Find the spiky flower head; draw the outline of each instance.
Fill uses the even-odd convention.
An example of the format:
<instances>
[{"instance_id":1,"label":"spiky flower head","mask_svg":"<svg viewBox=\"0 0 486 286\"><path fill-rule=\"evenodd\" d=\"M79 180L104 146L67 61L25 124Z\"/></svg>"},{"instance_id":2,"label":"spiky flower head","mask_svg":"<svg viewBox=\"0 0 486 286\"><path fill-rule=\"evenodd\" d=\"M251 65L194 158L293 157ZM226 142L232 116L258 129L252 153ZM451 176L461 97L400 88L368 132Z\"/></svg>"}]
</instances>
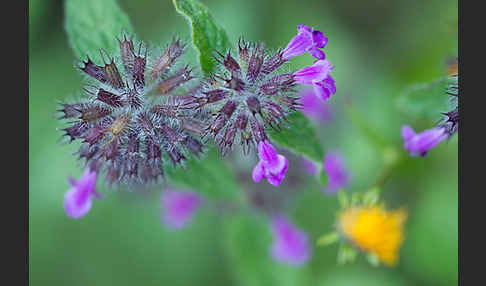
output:
<instances>
[{"instance_id":1,"label":"spiky flower head","mask_svg":"<svg viewBox=\"0 0 486 286\"><path fill-rule=\"evenodd\" d=\"M176 67L176 61L184 52L185 45L176 38L162 51L149 52L147 46L141 41L137 42L123 34L123 39L118 39L119 49L115 56L110 56L100 48L100 53L103 64L95 64L89 56L78 68L87 76L83 99L76 103L65 103L59 111L63 113L61 119L68 121L69 126L63 129L70 141L79 140L83 142L78 152L80 158L84 158L90 169L98 173L105 172L107 180L111 183L138 183L157 182L163 175L163 165L168 155L174 166L182 162L189 152L198 155L202 150L202 144L197 138L202 126L195 111L184 107L191 97L189 92L181 87L193 78L191 70L187 65Z\"/></svg>"},{"instance_id":2,"label":"spiky flower head","mask_svg":"<svg viewBox=\"0 0 486 286\"><path fill-rule=\"evenodd\" d=\"M459 95L458 76L459 78L458 71L458 58L456 58L454 62L450 64L448 72L449 80L447 88L447 93L450 97L451 104L454 106L453 109L447 112L443 113L444 117L439 124L440 127L444 127L449 137L456 133L459 125L459 116L458 99Z\"/></svg>"},{"instance_id":3,"label":"spiky flower head","mask_svg":"<svg viewBox=\"0 0 486 286\"><path fill-rule=\"evenodd\" d=\"M265 129L269 127L279 130L281 124L290 112L298 109L299 105L294 89L295 83L293 74L279 71L281 66L288 60L282 56L281 49L273 53L266 50L263 43L247 43L240 37L236 55L230 51L224 54L219 53L215 58L219 65L219 71L214 74L206 81L200 94L194 97L195 108L207 110L212 115L203 135L213 137L223 155L230 151L235 141L239 141L243 147L244 152L248 153L251 147L268 139Z\"/></svg>"}]
</instances>

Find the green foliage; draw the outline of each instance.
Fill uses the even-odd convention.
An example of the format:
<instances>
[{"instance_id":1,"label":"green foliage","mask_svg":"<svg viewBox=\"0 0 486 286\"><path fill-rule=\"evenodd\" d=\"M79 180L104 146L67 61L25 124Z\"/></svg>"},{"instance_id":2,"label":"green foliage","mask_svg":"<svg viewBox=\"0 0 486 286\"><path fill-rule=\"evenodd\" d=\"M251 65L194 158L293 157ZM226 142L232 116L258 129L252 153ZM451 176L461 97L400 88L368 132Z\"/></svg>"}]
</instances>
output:
<instances>
[{"instance_id":1,"label":"green foliage","mask_svg":"<svg viewBox=\"0 0 486 286\"><path fill-rule=\"evenodd\" d=\"M223 28L216 23L206 6L195 0L173 0L174 5L178 13L182 14L189 22L191 26L193 44L199 53L199 61L202 70L206 75L214 71L215 64L213 57L215 50L224 53L229 46L229 40Z\"/></svg>"},{"instance_id":2,"label":"green foliage","mask_svg":"<svg viewBox=\"0 0 486 286\"><path fill-rule=\"evenodd\" d=\"M170 183L182 187L187 187L202 193L212 199L225 199L234 198L241 192L229 167L226 163L218 154L214 147L210 147L209 151L199 159L198 159L193 156L187 159L185 168L180 167L175 168L171 165L165 169L165 173Z\"/></svg>"},{"instance_id":3,"label":"green foliage","mask_svg":"<svg viewBox=\"0 0 486 286\"><path fill-rule=\"evenodd\" d=\"M317 180L321 186L322 187L326 187L328 184L328 177L327 173L322 169L324 168L320 168L320 170L317 177Z\"/></svg>"},{"instance_id":4,"label":"green foliage","mask_svg":"<svg viewBox=\"0 0 486 286\"><path fill-rule=\"evenodd\" d=\"M327 246L336 242L339 240L339 233L337 232L330 232L332 233L325 234L318 238L317 243L318 246Z\"/></svg>"},{"instance_id":5,"label":"green foliage","mask_svg":"<svg viewBox=\"0 0 486 286\"><path fill-rule=\"evenodd\" d=\"M438 120L440 117L440 113L449 111L448 103L447 86L450 80L446 77L430 83L426 83L414 84L408 87L406 91L401 95L397 97L396 102L398 108L407 115L417 118L417 119L424 118L434 121Z\"/></svg>"},{"instance_id":6,"label":"green foliage","mask_svg":"<svg viewBox=\"0 0 486 286\"><path fill-rule=\"evenodd\" d=\"M422 280L432 283L438 283L441 285L457 285L458 281L458 210L457 177L456 181L453 185L448 185L441 183L437 183L425 190L421 200L415 206L407 225L407 237L402 252L404 267Z\"/></svg>"},{"instance_id":7,"label":"green foliage","mask_svg":"<svg viewBox=\"0 0 486 286\"><path fill-rule=\"evenodd\" d=\"M112 53L118 49L118 43L115 38L123 32L133 33L133 28L127 15L121 9L115 0L85 0L81 1L77 0L66 0L65 5L65 26L71 47L77 57L83 58L87 55L94 58L98 57L100 47L110 53Z\"/></svg>"},{"instance_id":8,"label":"green foliage","mask_svg":"<svg viewBox=\"0 0 486 286\"><path fill-rule=\"evenodd\" d=\"M346 243L342 242L344 243L341 243L338 252L337 259L337 263L341 265L342 265L355 262L358 252L351 246Z\"/></svg>"},{"instance_id":9,"label":"green foliage","mask_svg":"<svg viewBox=\"0 0 486 286\"><path fill-rule=\"evenodd\" d=\"M242 214L227 221L226 228L226 235L225 240L229 257L241 285L252 286L271 286L302 285L301 280L304 274L302 269L280 264L272 259L270 252L272 241L269 222L265 219L254 214Z\"/></svg>"},{"instance_id":10,"label":"green foliage","mask_svg":"<svg viewBox=\"0 0 486 286\"><path fill-rule=\"evenodd\" d=\"M287 148L297 154L305 156L316 162L321 162L324 157L324 153L318 138L316 132L309 119L299 112L294 112L288 116L289 126L288 128L282 128L280 132L278 132L272 129L268 129L268 134L272 141L283 147Z\"/></svg>"}]
</instances>

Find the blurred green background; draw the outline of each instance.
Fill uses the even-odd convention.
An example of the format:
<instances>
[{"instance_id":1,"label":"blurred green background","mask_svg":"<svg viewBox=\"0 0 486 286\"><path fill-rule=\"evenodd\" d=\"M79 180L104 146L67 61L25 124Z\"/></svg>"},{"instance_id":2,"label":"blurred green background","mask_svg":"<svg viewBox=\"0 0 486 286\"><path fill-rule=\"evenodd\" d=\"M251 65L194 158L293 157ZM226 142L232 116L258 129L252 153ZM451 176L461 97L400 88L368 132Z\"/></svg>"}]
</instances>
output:
<instances>
[{"instance_id":1,"label":"blurred green background","mask_svg":"<svg viewBox=\"0 0 486 286\"><path fill-rule=\"evenodd\" d=\"M167 231L160 221L159 188L141 193L109 189L99 184L108 199L94 202L91 212L80 220L68 219L62 207L64 194L68 187L67 176L79 177L82 172L81 165L72 154L76 151L77 144L65 144L58 129L63 127L56 119L57 102L75 98L79 93L83 78L75 68L75 58L69 46L64 29L64 1L44 0L29 0L29 161L29 222L30 280L32 285L231 285L239 283L236 273L246 271L228 259L227 247L233 243L223 230L226 218L203 208L189 226L178 232ZM202 1L208 6L216 20L226 29L231 40L235 41L241 35L250 40L262 40L271 48L284 47L295 34L297 24L307 24L321 30L330 39L324 51L335 67L333 73L338 92L330 101L335 110L334 121L325 123L316 123L324 148L341 152L348 163L352 176L350 191L364 191L381 170L383 154L349 118L346 107L350 101L378 133L401 149L400 127L411 123L416 130L431 128L436 121L424 118L413 118L397 110L395 100L410 83L432 81L446 74L446 62L457 55L457 1L384 0L362 1L358 0L298 1L270 0L222 1ZM337 246L314 248L312 260L302 270L311 285L374 285L456 285L458 278L458 206L457 135L430 152L425 159L409 158L401 165L383 187L383 196L391 207L406 206L410 215L406 225L406 240L401 252L400 264L396 268L372 267L361 257L354 265L336 266ZM257 158L232 156L228 159L245 190L280 193L292 190L296 199L286 210L296 224L307 232L313 240L333 229L334 215L338 207L336 197L324 195L298 167L298 158L290 156L291 163L288 175L281 188L276 191L264 183L252 184L250 172ZM130 18L139 38L162 46L175 34L189 40L189 28L184 19L175 12L171 1L140 0L136 1L122 0L120 5ZM301 67L312 62L311 56L305 55L293 60L292 67ZM185 60L195 60L195 53L191 49ZM243 232L238 239L245 242Z\"/></svg>"}]
</instances>

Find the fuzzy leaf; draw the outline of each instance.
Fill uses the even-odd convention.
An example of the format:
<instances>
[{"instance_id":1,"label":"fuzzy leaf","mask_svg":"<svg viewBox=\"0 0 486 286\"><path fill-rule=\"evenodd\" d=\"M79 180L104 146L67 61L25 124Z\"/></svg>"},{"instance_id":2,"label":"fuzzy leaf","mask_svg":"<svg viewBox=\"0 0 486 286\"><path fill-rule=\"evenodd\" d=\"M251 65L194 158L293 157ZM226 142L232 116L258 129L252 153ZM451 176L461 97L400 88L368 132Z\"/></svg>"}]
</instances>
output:
<instances>
[{"instance_id":1,"label":"fuzzy leaf","mask_svg":"<svg viewBox=\"0 0 486 286\"><path fill-rule=\"evenodd\" d=\"M426 83L414 84L408 87L408 89L401 95L397 98L396 103L399 109L408 115L419 118L426 118L435 121L441 117L441 112L446 112L450 110L448 103L449 96L446 93L449 80L448 78L442 78L430 83Z\"/></svg>"},{"instance_id":2,"label":"fuzzy leaf","mask_svg":"<svg viewBox=\"0 0 486 286\"><path fill-rule=\"evenodd\" d=\"M170 183L180 187L185 187L190 188L203 194L212 199L230 199L235 197L242 193L231 171L230 167L226 165L226 162L219 157L215 149L212 146L209 151L199 159L198 159L193 156L187 159L185 168L180 167L175 168L171 165L166 168L165 171L166 176Z\"/></svg>"},{"instance_id":3,"label":"fuzzy leaf","mask_svg":"<svg viewBox=\"0 0 486 286\"><path fill-rule=\"evenodd\" d=\"M183 15L189 22L191 26L193 44L199 53L199 60L202 71L207 75L214 71L215 63L213 56L216 50L222 53L224 53L229 46L229 41L226 32L221 26L216 23L206 6L195 0L172 0L177 12Z\"/></svg>"},{"instance_id":4,"label":"fuzzy leaf","mask_svg":"<svg viewBox=\"0 0 486 286\"><path fill-rule=\"evenodd\" d=\"M268 220L253 213L244 213L227 221L225 227L225 236L226 248L230 261L234 267L236 276L240 282L239 285L258 286L268 286L305 285L302 280L304 276L304 268L297 268L281 264L272 259L270 252L272 241L272 237Z\"/></svg>"},{"instance_id":5,"label":"fuzzy leaf","mask_svg":"<svg viewBox=\"0 0 486 286\"><path fill-rule=\"evenodd\" d=\"M282 147L290 149L294 153L305 156L316 162L322 162L324 157L324 153L314 128L309 119L300 112L294 112L287 117L289 124L288 128L282 127L280 133L274 130L269 128L267 132L272 141L276 143Z\"/></svg>"},{"instance_id":6,"label":"fuzzy leaf","mask_svg":"<svg viewBox=\"0 0 486 286\"><path fill-rule=\"evenodd\" d=\"M97 0L66 0L65 5L65 26L70 44L76 56L83 59L87 54L94 60L99 59L99 49L102 48L110 54L118 50L118 43L115 38L123 32L133 33L133 28L127 15L121 9L116 0L105 0L101 1Z\"/></svg>"}]
</instances>

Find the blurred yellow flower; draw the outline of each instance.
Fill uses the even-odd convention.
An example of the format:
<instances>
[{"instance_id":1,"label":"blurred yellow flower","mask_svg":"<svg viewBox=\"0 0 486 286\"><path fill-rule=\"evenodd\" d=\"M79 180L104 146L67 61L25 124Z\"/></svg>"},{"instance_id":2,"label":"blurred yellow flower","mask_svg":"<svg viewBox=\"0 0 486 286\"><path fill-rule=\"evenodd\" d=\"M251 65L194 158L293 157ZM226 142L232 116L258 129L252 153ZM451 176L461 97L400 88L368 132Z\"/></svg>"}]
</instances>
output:
<instances>
[{"instance_id":1,"label":"blurred yellow flower","mask_svg":"<svg viewBox=\"0 0 486 286\"><path fill-rule=\"evenodd\" d=\"M398 262L399 250L404 240L403 225L407 217L406 211L402 209L394 211L387 211L381 206L359 207L356 206L345 209L339 215L339 230L346 238L363 251L376 256L382 263L393 267Z\"/></svg>"}]
</instances>

